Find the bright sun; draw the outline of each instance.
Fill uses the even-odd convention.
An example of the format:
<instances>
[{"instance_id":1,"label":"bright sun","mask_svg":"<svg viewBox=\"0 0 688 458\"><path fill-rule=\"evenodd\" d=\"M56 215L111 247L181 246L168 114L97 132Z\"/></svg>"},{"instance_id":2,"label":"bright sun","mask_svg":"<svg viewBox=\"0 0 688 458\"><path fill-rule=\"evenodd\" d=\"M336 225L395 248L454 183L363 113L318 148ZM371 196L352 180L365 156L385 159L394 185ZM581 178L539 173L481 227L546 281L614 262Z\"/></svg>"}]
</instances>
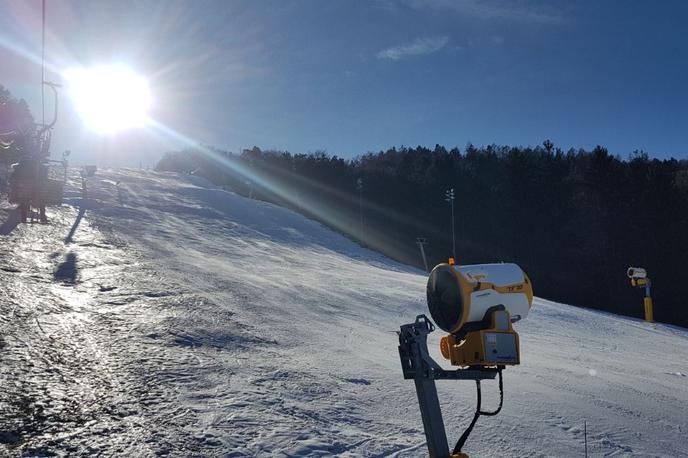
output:
<instances>
[{"instance_id":1,"label":"bright sun","mask_svg":"<svg viewBox=\"0 0 688 458\"><path fill-rule=\"evenodd\" d=\"M151 94L146 79L135 73L128 67L121 65L112 65L87 68L71 68L65 71L64 75L69 87L69 91L79 115L89 127L100 133L113 134L127 129L145 126L149 120L148 113L152 100Z\"/></svg>"}]
</instances>

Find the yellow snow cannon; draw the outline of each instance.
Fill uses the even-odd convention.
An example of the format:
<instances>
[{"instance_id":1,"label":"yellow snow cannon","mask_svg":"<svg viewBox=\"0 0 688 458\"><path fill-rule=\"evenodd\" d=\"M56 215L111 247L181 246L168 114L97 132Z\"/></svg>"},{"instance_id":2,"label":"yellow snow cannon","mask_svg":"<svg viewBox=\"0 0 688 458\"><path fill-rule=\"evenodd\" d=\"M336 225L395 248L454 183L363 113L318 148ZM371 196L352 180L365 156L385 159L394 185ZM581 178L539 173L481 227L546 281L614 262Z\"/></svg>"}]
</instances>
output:
<instances>
[{"instance_id":1,"label":"yellow snow cannon","mask_svg":"<svg viewBox=\"0 0 688 458\"><path fill-rule=\"evenodd\" d=\"M526 273L517 264L509 263L467 265L463 266L453 265L450 259L450 263L439 264L431 271L427 285L427 301L432 318L437 326L450 334L441 339L440 348L443 356L456 366L476 366L489 367L520 364L519 335L513 330L512 323L527 317L533 300L533 292L531 283Z\"/></svg>"},{"instance_id":2,"label":"yellow snow cannon","mask_svg":"<svg viewBox=\"0 0 688 458\"><path fill-rule=\"evenodd\" d=\"M638 267L629 267L627 270L627 275L629 279L631 279L632 286L644 286L646 283L648 278L646 269Z\"/></svg>"},{"instance_id":3,"label":"yellow snow cannon","mask_svg":"<svg viewBox=\"0 0 688 458\"><path fill-rule=\"evenodd\" d=\"M645 269L638 267L629 267L627 270L627 275L630 280L632 287L645 288L644 306L645 318L647 322L654 322L653 313L653 302L651 294L651 281Z\"/></svg>"}]
</instances>

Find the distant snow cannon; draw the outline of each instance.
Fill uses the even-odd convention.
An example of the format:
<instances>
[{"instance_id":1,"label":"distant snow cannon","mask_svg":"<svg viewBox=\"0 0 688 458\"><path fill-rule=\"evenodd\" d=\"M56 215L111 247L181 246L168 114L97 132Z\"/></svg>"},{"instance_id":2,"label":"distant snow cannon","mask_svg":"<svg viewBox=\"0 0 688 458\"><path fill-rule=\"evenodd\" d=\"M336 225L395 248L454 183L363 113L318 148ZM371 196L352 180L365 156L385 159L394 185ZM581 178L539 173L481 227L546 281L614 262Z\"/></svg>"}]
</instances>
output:
<instances>
[{"instance_id":1,"label":"distant snow cannon","mask_svg":"<svg viewBox=\"0 0 688 458\"><path fill-rule=\"evenodd\" d=\"M442 355L454 365L463 366L516 365L520 363L519 341L518 334L512 329L512 323L527 317L533 300L533 291L529 278L518 265L510 263L459 266L443 263L435 267L430 274L427 285L427 301L432 318L439 327L450 334L442 339L440 345Z\"/></svg>"},{"instance_id":2,"label":"distant snow cannon","mask_svg":"<svg viewBox=\"0 0 688 458\"><path fill-rule=\"evenodd\" d=\"M651 281L647 274L647 272L644 268L636 267L629 267L627 270L627 275L630 280L633 287L645 288L644 306L645 318L646 322L653 322L653 301L651 295Z\"/></svg>"},{"instance_id":3,"label":"distant snow cannon","mask_svg":"<svg viewBox=\"0 0 688 458\"><path fill-rule=\"evenodd\" d=\"M430 320L424 315L418 315L414 323L402 325L399 334L399 352L404 378L414 380L429 453L432 458L465 458L469 456L461 451L477 420L482 415L491 416L500 413L503 402L503 388L502 371L508 365L516 365L520 363L519 335L513 330L512 323L527 317L533 301L532 285L526 273L516 264L488 264L457 266L451 257L448 263L439 264L431 271L427 284L427 300L430 313L437 325L450 334L441 339L440 348L442 355L459 368L452 370L447 370L438 365L430 355L427 346L427 335L435 329ZM475 380L477 388L477 406L471 422L450 453L435 382L442 379L457 380ZM500 403L495 411L481 411L481 380L494 379L499 374Z\"/></svg>"},{"instance_id":4,"label":"distant snow cannon","mask_svg":"<svg viewBox=\"0 0 688 458\"><path fill-rule=\"evenodd\" d=\"M629 267L627 270L627 274L628 278L633 279L631 280L646 279L647 277L647 272L644 268L636 267Z\"/></svg>"}]
</instances>

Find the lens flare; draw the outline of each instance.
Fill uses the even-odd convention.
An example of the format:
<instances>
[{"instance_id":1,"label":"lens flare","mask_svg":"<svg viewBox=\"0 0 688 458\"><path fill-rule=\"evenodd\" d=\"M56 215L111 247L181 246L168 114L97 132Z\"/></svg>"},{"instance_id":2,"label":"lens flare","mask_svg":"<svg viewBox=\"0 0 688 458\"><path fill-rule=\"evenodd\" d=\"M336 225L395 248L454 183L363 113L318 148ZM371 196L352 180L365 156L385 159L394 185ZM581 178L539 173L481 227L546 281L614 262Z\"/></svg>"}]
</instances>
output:
<instances>
[{"instance_id":1,"label":"lens flare","mask_svg":"<svg viewBox=\"0 0 688 458\"><path fill-rule=\"evenodd\" d=\"M63 73L68 85L69 92L78 113L88 127L101 134L114 134L128 129L144 127L149 123L150 119L148 115L152 101L151 93L146 79L122 64L89 68L70 68Z\"/></svg>"}]
</instances>

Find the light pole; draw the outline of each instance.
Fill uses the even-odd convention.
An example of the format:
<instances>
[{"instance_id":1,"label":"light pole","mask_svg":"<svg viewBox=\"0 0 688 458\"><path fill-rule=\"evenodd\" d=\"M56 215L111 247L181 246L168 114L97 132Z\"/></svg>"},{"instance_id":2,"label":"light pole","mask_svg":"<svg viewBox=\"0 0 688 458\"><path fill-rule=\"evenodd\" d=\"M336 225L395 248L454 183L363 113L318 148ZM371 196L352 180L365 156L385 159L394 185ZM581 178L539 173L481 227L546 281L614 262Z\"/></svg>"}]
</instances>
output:
<instances>
[{"instance_id":1,"label":"light pole","mask_svg":"<svg viewBox=\"0 0 688 458\"><path fill-rule=\"evenodd\" d=\"M423 237L416 237L416 242L420 250L424 264L424 265L426 272L429 272L429 270L426 256L424 248L424 245L427 245L427 239Z\"/></svg>"},{"instance_id":2,"label":"light pole","mask_svg":"<svg viewBox=\"0 0 688 458\"><path fill-rule=\"evenodd\" d=\"M455 233L454 210L454 201L455 199L454 188L445 191L445 201L450 204L451 212L452 241L452 255L454 259L456 259L455 246Z\"/></svg>"},{"instance_id":3,"label":"light pole","mask_svg":"<svg viewBox=\"0 0 688 458\"><path fill-rule=\"evenodd\" d=\"M356 189L358 190L359 196L359 216L360 228L359 237L362 243L363 241L363 226L362 203L362 196L363 182L362 178L359 177L356 182Z\"/></svg>"}]
</instances>

